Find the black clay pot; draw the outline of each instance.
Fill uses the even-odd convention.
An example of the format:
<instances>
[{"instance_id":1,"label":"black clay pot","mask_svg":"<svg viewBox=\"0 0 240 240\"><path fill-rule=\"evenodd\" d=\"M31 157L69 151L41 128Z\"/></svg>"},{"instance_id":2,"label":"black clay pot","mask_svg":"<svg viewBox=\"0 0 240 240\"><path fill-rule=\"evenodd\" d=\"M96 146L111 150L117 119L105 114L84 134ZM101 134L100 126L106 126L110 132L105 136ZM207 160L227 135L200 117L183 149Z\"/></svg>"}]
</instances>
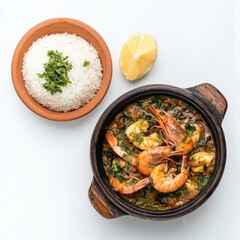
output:
<instances>
[{"instance_id":1,"label":"black clay pot","mask_svg":"<svg viewBox=\"0 0 240 240\"><path fill-rule=\"evenodd\" d=\"M205 83L194 87L186 89L183 89L166 85L149 85L137 88L123 95L113 102L104 112L97 123L92 135L90 155L93 174L93 180L89 190L89 197L92 204L101 215L106 218L115 218L124 215L130 215L146 219L157 220L162 220L176 218L192 212L203 204L212 194L220 182L224 170L226 159L226 146L224 134L221 125L224 116L227 109L227 103L225 97L212 85ZM106 128L113 119L117 113L123 110L123 108L139 99L157 94L171 96L181 99L194 107L204 118L212 132L216 147L216 164L213 176L208 184L203 191L193 199L180 207L169 210L155 211L146 210L135 206L127 202L116 192L112 189L109 183L104 170L102 160L102 146L106 131Z\"/></svg>"}]
</instances>

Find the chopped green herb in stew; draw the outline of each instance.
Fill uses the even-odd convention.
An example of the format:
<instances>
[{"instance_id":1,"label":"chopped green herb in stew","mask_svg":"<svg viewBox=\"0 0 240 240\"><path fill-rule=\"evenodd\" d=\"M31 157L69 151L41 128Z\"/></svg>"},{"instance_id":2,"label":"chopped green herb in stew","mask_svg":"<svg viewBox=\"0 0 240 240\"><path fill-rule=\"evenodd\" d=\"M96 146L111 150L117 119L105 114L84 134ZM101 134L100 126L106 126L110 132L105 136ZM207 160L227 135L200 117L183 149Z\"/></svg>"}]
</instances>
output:
<instances>
[{"instance_id":1,"label":"chopped green herb in stew","mask_svg":"<svg viewBox=\"0 0 240 240\"><path fill-rule=\"evenodd\" d=\"M141 99L129 105L116 115L114 119L109 125L106 130L106 136L103 145L102 158L105 171L113 190L119 193L121 197L130 203L144 209L159 211L178 207L194 199L207 185L211 178L214 171L216 150L211 131L201 114L196 111L192 106L180 99L162 95L155 95L144 99Z\"/></svg>"}]
</instances>

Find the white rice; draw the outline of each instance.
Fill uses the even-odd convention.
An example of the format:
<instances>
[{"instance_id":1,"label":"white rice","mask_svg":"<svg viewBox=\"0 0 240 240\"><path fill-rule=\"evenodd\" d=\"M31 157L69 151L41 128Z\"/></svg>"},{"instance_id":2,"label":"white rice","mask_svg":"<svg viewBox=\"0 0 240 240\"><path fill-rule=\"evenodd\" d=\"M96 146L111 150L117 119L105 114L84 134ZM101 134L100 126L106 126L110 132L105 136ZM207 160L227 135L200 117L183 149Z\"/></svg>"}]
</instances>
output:
<instances>
[{"instance_id":1,"label":"white rice","mask_svg":"<svg viewBox=\"0 0 240 240\"><path fill-rule=\"evenodd\" d=\"M59 112L65 112L79 108L89 102L93 98L100 87L102 80L102 66L96 49L84 39L73 34L62 33L60 34L53 34L42 37L35 41L24 55L22 70L23 78L28 92L35 100L47 108ZM71 82L64 87L61 87L62 93L57 92L53 95L42 86L45 82L45 79L38 77L38 73L44 73L44 66L43 64L48 62L49 58L46 53L50 50L57 50L63 53L63 57L68 56L68 60L72 65L72 69L68 73L68 77ZM86 60L91 63L84 68L83 64Z\"/></svg>"}]
</instances>

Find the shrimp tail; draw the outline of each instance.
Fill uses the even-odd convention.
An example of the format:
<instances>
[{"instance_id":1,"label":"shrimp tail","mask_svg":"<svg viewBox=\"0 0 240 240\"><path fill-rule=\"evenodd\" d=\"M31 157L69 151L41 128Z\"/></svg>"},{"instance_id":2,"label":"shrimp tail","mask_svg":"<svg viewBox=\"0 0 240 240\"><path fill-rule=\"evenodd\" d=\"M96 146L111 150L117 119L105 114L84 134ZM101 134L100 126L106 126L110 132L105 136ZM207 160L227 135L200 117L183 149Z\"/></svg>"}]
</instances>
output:
<instances>
[{"instance_id":1,"label":"shrimp tail","mask_svg":"<svg viewBox=\"0 0 240 240\"><path fill-rule=\"evenodd\" d=\"M138 191L146 186L150 183L150 178L148 177L149 178L145 178L141 180L137 183L135 185L124 188L123 189L122 194L130 194Z\"/></svg>"},{"instance_id":2,"label":"shrimp tail","mask_svg":"<svg viewBox=\"0 0 240 240\"><path fill-rule=\"evenodd\" d=\"M126 152L117 145L117 140L111 133L107 132L105 136L110 146L118 156L126 160L128 159L125 159L127 154Z\"/></svg>"},{"instance_id":3,"label":"shrimp tail","mask_svg":"<svg viewBox=\"0 0 240 240\"><path fill-rule=\"evenodd\" d=\"M117 140L111 133L107 132L105 136L110 146L114 151L117 155L123 158L124 154L126 154L126 152L121 149L117 144Z\"/></svg>"},{"instance_id":4,"label":"shrimp tail","mask_svg":"<svg viewBox=\"0 0 240 240\"><path fill-rule=\"evenodd\" d=\"M148 177L141 180L134 184L132 184L129 182L122 183L116 178L112 176L111 178L110 176L110 183L115 191L116 191L122 194L131 194L138 191L146 186L150 183L150 178Z\"/></svg>"},{"instance_id":5,"label":"shrimp tail","mask_svg":"<svg viewBox=\"0 0 240 240\"><path fill-rule=\"evenodd\" d=\"M131 165L133 166L137 166L138 164L138 162L137 162L135 157L131 156L128 155L126 151L125 151L120 147L117 145L118 143L116 138L109 132L107 132L105 136L107 140L108 143L115 153L120 157L126 161L130 161Z\"/></svg>"}]
</instances>

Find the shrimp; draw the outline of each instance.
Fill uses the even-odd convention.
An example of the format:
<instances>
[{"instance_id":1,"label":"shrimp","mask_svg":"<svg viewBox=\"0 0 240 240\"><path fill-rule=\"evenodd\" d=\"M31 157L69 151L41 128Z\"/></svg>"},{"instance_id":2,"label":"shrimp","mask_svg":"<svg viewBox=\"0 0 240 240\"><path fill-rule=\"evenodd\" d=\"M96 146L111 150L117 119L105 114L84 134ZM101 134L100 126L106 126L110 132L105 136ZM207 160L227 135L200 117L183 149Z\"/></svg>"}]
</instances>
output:
<instances>
[{"instance_id":1,"label":"shrimp","mask_svg":"<svg viewBox=\"0 0 240 240\"><path fill-rule=\"evenodd\" d=\"M190 161L191 169L193 172L204 172L205 165L207 168L214 165L215 155L214 153L210 152L211 153L205 152L200 152L196 153L190 157Z\"/></svg>"},{"instance_id":2,"label":"shrimp","mask_svg":"<svg viewBox=\"0 0 240 240\"><path fill-rule=\"evenodd\" d=\"M137 160L138 165L137 166L138 169L141 174L148 176L150 175L150 173L155 166L165 159L166 159L172 156L181 154L181 151L174 151L175 146L158 146L160 147L153 148L143 151L138 155Z\"/></svg>"},{"instance_id":3,"label":"shrimp","mask_svg":"<svg viewBox=\"0 0 240 240\"><path fill-rule=\"evenodd\" d=\"M130 161L130 163L133 167L137 167L138 171L142 174L148 176L149 176L151 171L153 167L164 159L168 158L168 157L181 154L181 151L177 152L178 151L174 151L175 146L160 146L155 148L151 148L147 150L145 150L140 153L137 158L133 156L128 155L122 148L117 145L117 140L111 133L107 132L105 136L110 146L118 156L126 161ZM122 166L125 165L121 161Z\"/></svg>"},{"instance_id":4,"label":"shrimp","mask_svg":"<svg viewBox=\"0 0 240 240\"><path fill-rule=\"evenodd\" d=\"M132 123L126 130L126 132L125 132L130 141L137 147L142 150L145 150L150 148L157 147L162 144L162 141L158 133L153 133L148 136L144 136L144 134L147 130L149 127L149 123L145 120L141 119L136 122Z\"/></svg>"},{"instance_id":5,"label":"shrimp","mask_svg":"<svg viewBox=\"0 0 240 240\"><path fill-rule=\"evenodd\" d=\"M137 161L135 157L131 156L125 151L120 147L116 144L119 144L117 143L117 139L109 132L107 132L105 136L110 146L117 155L123 159L127 161L131 161L130 162L132 166L136 166L138 165Z\"/></svg>"},{"instance_id":6,"label":"shrimp","mask_svg":"<svg viewBox=\"0 0 240 240\"><path fill-rule=\"evenodd\" d=\"M183 157L181 168L181 172L176 175L174 174L173 170L166 171L168 170L167 164L165 163L160 164L153 168L150 174L151 181L153 186L157 191L162 192L172 192L177 190L185 183L188 178L189 166L185 170L184 165L185 164L188 157L184 154Z\"/></svg>"},{"instance_id":7,"label":"shrimp","mask_svg":"<svg viewBox=\"0 0 240 240\"><path fill-rule=\"evenodd\" d=\"M172 145L176 146L176 151L180 151L183 153L181 154L186 154L190 152L193 149L194 145L192 139L188 135L185 130L181 128L180 124L176 121L174 117L173 117L163 110L158 110L151 106L148 106L147 109L149 109L153 114L153 119L157 121L160 125L155 127L162 129L163 139L163 141L168 145Z\"/></svg>"},{"instance_id":8,"label":"shrimp","mask_svg":"<svg viewBox=\"0 0 240 240\"><path fill-rule=\"evenodd\" d=\"M141 180L132 180L124 182L123 183L119 181L120 180L112 175L111 174L109 181L110 179L110 183L114 190L122 194L130 194L138 191L146 186L150 183L150 178L148 177Z\"/></svg>"}]
</instances>

